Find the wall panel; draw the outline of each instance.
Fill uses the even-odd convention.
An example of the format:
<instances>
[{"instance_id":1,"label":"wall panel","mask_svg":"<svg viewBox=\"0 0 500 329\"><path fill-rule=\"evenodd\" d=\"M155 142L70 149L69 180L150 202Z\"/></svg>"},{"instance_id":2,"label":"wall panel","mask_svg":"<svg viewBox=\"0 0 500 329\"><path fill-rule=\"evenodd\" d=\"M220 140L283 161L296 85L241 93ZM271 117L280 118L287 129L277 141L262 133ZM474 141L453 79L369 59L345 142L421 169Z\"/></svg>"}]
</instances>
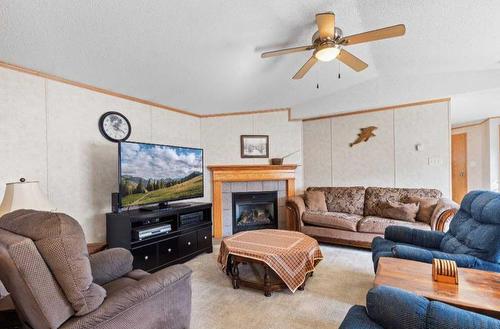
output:
<instances>
[{"instance_id":1,"label":"wall panel","mask_svg":"<svg viewBox=\"0 0 500 329\"><path fill-rule=\"evenodd\" d=\"M332 145L333 177L336 186L394 186L394 141L393 110L370 113L361 115L344 116L332 119ZM368 142L362 142L352 147L349 145L356 139L360 129L369 126L376 126L377 130L374 131L375 137L370 138Z\"/></svg>"},{"instance_id":2,"label":"wall panel","mask_svg":"<svg viewBox=\"0 0 500 329\"><path fill-rule=\"evenodd\" d=\"M432 187L439 189L446 195L450 195L450 130L448 101L388 110L307 121L303 123L305 187L322 185L339 186L361 185L365 186ZM360 129L369 126L379 127L374 132L376 136L351 148L349 144L355 140ZM415 148L417 144L423 144L423 150L417 152Z\"/></svg>"},{"instance_id":3,"label":"wall panel","mask_svg":"<svg viewBox=\"0 0 500 329\"><path fill-rule=\"evenodd\" d=\"M435 103L424 106L420 106L394 111L395 127L395 160L396 178L395 185L402 187L423 187L430 188L438 186L448 196L451 190L450 181L450 130L448 118L448 103ZM420 144L422 149L417 151L416 144Z\"/></svg>"},{"instance_id":4,"label":"wall panel","mask_svg":"<svg viewBox=\"0 0 500 329\"><path fill-rule=\"evenodd\" d=\"M306 182L306 186L319 186L323 185L330 186L334 185L332 170L332 142L331 119L319 120L307 121L303 123L303 136L304 144L303 148L304 168L304 181Z\"/></svg>"}]
</instances>

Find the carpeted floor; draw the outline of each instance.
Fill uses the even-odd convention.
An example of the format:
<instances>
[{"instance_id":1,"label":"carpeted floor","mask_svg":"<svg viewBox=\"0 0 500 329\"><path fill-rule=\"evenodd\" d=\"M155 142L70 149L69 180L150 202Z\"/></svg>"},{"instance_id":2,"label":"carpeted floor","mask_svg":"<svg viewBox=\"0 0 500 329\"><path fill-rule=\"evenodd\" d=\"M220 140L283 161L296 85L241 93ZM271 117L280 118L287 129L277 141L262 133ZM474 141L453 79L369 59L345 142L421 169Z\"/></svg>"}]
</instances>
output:
<instances>
[{"instance_id":1,"label":"carpeted floor","mask_svg":"<svg viewBox=\"0 0 500 329\"><path fill-rule=\"evenodd\" d=\"M201 255L186 263L193 271L192 281L193 297L191 328L196 329L233 329L237 328L256 329L337 328L352 304L364 304L366 293L373 285L374 277L370 251L327 245L321 245L324 258L318 265L313 277L308 280L304 291L298 291L294 294L288 291L274 292L271 297L266 298L261 291L253 290L247 288L233 289L229 278L221 270L216 261L218 253L219 246L214 246L214 253Z\"/></svg>"}]
</instances>

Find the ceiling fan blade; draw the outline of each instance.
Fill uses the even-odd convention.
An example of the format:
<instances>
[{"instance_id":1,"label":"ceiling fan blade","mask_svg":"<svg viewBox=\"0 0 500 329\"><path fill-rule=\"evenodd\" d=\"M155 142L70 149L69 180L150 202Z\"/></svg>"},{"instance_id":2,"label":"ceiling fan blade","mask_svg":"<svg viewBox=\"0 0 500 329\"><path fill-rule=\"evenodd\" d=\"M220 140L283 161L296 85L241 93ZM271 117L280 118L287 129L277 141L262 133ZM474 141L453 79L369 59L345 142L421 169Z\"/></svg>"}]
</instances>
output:
<instances>
[{"instance_id":1,"label":"ceiling fan blade","mask_svg":"<svg viewBox=\"0 0 500 329\"><path fill-rule=\"evenodd\" d=\"M379 29L366 32L344 37L339 43L346 46L367 42L379 40L389 38L401 36L405 35L406 29L404 24L396 25Z\"/></svg>"},{"instance_id":2,"label":"ceiling fan blade","mask_svg":"<svg viewBox=\"0 0 500 329\"><path fill-rule=\"evenodd\" d=\"M265 52L261 54L261 58L266 58L283 55L291 53L299 52L314 49L314 46L310 45L308 46L304 46L289 48L273 51Z\"/></svg>"},{"instance_id":3,"label":"ceiling fan blade","mask_svg":"<svg viewBox=\"0 0 500 329\"><path fill-rule=\"evenodd\" d=\"M316 14L316 21L318 28L320 39L324 40L327 39L334 40L335 14L332 12L325 12L327 13L322 13Z\"/></svg>"},{"instance_id":4,"label":"ceiling fan blade","mask_svg":"<svg viewBox=\"0 0 500 329\"><path fill-rule=\"evenodd\" d=\"M313 56L311 56L311 57L299 70L293 77L292 79L301 79L310 69L318 60Z\"/></svg>"},{"instance_id":5,"label":"ceiling fan blade","mask_svg":"<svg viewBox=\"0 0 500 329\"><path fill-rule=\"evenodd\" d=\"M353 55L347 51L343 49L342 49L337 57L337 59L354 70L358 72L363 70L367 68L368 64L364 62L357 57Z\"/></svg>"}]
</instances>

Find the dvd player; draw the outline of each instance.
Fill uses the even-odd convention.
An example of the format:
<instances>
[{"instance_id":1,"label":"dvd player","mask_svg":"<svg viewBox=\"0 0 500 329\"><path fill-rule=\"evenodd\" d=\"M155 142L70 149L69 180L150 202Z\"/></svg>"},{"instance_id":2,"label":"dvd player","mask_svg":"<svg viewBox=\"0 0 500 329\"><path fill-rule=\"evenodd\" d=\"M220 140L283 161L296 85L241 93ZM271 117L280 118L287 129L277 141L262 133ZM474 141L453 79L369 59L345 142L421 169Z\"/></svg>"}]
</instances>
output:
<instances>
[{"instance_id":1,"label":"dvd player","mask_svg":"<svg viewBox=\"0 0 500 329\"><path fill-rule=\"evenodd\" d=\"M142 240L148 238L150 238L168 233L172 230L172 228L171 224L162 224L164 225L159 225L151 227L142 228L136 229L133 230L133 236L134 240Z\"/></svg>"}]
</instances>

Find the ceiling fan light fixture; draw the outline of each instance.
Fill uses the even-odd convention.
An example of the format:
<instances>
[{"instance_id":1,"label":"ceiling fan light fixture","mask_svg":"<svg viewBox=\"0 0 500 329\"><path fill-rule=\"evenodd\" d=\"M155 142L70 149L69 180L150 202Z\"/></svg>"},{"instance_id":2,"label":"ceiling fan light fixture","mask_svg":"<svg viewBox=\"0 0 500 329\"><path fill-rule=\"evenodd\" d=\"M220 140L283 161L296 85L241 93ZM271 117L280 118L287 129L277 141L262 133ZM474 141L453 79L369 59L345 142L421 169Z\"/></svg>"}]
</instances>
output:
<instances>
[{"instance_id":1,"label":"ceiling fan light fixture","mask_svg":"<svg viewBox=\"0 0 500 329\"><path fill-rule=\"evenodd\" d=\"M334 60L339 54L341 49L339 45L325 44L326 45L321 45L316 49L314 53L314 57L320 61L324 62L328 62Z\"/></svg>"}]
</instances>

